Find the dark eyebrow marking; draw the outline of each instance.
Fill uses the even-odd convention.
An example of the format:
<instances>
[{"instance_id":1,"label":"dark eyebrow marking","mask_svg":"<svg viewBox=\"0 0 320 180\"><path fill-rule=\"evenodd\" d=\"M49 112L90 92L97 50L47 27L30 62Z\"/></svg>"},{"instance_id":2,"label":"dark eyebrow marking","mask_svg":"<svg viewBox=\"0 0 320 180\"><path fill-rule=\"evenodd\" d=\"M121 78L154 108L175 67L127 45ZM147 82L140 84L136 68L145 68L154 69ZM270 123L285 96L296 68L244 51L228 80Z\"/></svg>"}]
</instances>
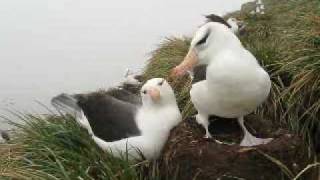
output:
<instances>
[{"instance_id":1,"label":"dark eyebrow marking","mask_svg":"<svg viewBox=\"0 0 320 180\"><path fill-rule=\"evenodd\" d=\"M229 28L231 28L231 27L223 18L219 16L214 14L209 14L211 15L207 15L205 16L207 20L207 22L217 22L225 25Z\"/></svg>"},{"instance_id":2,"label":"dark eyebrow marking","mask_svg":"<svg viewBox=\"0 0 320 180\"><path fill-rule=\"evenodd\" d=\"M160 86L162 86L165 80L163 79L162 81L157 84Z\"/></svg>"},{"instance_id":3,"label":"dark eyebrow marking","mask_svg":"<svg viewBox=\"0 0 320 180\"><path fill-rule=\"evenodd\" d=\"M206 41L210 34L210 31L207 31L205 35L201 40L196 43L196 45L200 45L206 42Z\"/></svg>"}]
</instances>

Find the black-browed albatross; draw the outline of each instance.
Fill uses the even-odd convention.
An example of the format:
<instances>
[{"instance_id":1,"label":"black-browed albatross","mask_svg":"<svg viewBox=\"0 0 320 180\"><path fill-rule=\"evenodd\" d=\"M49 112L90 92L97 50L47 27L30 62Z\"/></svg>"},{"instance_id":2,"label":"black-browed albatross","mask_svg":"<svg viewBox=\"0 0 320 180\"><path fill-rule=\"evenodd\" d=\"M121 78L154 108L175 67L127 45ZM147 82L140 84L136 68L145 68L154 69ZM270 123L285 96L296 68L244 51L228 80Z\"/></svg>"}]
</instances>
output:
<instances>
[{"instance_id":1,"label":"black-browed albatross","mask_svg":"<svg viewBox=\"0 0 320 180\"><path fill-rule=\"evenodd\" d=\"M173 69L173 74L177 76L183 75L199 64L208 65L206 73L206 80L201 81L193 84L190 93L191 99L198 112L196 119L199 124L203 125L206 130L206 137L212 137L208 130L209 123L208 119L211 114L223 118L237 118L240 125L244 132L244 137L240 145L245 146L251 146L268 143L272 139L262 139L254 137L245 127L243 117L248 114L253 112L269 95L271 84L270 78L266 71L259 65L255 57L247 50L243 47L240 41L235 34L228 29L225 25L215 22L210 22L199 28L193 38L187 55L182 63Z\"/></svg>"},{"instance_id":2,"label":"black-browed albatross","mask_svg":"<svg viewBox=\"0 0 320 180\"><path fill-rule=\"evenodd\" d=\"M127 150L130 159L139 159L141 154L148 159L154 159L158 157L169 135L171 129L181 122L181 115L177 105L174 93L170 85L163 78L155 78L146 82L141 89L141 93L142 105L137 105L121 101L113 97L95 97L91 99L88 97L84 100L69 95L63 94L52 99L52 104L60 110L74 114L77 121L82 127L88 130L88 132L99 147L105 150L110 151L116 156L122 156Z\"/></svg>"}]
</instances>

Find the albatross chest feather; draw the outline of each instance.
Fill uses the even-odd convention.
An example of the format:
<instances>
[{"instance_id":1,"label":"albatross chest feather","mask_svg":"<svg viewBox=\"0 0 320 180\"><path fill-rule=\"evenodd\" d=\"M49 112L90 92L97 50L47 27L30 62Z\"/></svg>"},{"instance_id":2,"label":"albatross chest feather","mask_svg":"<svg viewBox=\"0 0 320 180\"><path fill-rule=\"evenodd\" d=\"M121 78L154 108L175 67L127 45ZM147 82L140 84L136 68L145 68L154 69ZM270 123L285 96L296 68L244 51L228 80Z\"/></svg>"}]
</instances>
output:
<instances>
[{"instance_id":1,"label":"albatross chest feather","mask_svg":"<svg viewBox=\"0 0 320 180\"><path fill-rule=\"evenodd\" d=\"M156 158L160 155L162 148L167 140L170 133L170 130L180 122L181 122L181 115L178 109L175 104L175 106L167 106L159 109L147 108L143 108L139 110L136 117L136 121L139 128L141 132L141 137L143 137L143 141L141 143L137 143L137 147L142 151L144 156L148 159Z\"/></svg>"},{"instance_id":2,"label":"albatross chest feather","mask_svg":"<svg viewBox=\"0 0 320 180\"><path fill-rule=\"evenodd\" d=\"M206 131L206 138L212 137L209 131L209 116L213 115L226 118L237 118L245 134L240 146L251 146L268 143L271 139L262 139L256 138L248 132L243 122L243 117L252 112L267 98L270 92L271 84L270 78L268 74L259 64L255 57L247 50L243 46L241 42L233 32L221 23L211 22L201 26L192 39L189 50L183 61L173 69L173 74L179 76L183 75L188 71L198 65L207 65L206 74L206 79L193 84L190 93L191 100L198 112L196 116L196 121L204 127ZM238 22L234 19L230 19L231 22Z\"/></svg>"},{"instance_id":3,"label":"albatross chest feather","mask_svg":"<svg viewBox=\"0 0 320 180\"><path fill-rule=\"evenodd\" d=\"M222 56L214 61L208 66L207 75L207 80L197 83L193 85L190 93L192 100L197 107L208 114L213 114L224 117L238 117L241 113L241 115L250 113L266 99L270 91L271 83L269 76L258 64L255 59L246 59L243 61L230 54L228 55ZM245 53L244 56L248 56Z\"/></svg>"},{"instance_id":4,"label":"albatross chest feather","mask_svg":"<svg viewBox=\"0 0 320 180\"><path fill-rule=\"evenodd\" d=\"M181 121L181 115L179 110L176 105L174 106L168 106L160 108L143 108L139 110L136 116L136 118L137 124L143 135L148 134L168 134L164 132L169 131Z\"/></svg>"}]
</instances>

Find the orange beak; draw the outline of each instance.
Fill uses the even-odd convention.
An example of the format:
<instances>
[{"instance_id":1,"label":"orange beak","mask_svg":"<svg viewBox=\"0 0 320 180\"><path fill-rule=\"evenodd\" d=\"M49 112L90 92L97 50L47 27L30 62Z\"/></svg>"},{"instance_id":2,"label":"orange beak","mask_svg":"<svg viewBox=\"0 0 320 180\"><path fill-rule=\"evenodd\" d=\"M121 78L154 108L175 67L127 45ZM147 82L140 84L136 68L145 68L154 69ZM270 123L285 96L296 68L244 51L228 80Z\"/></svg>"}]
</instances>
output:
<instances>
[{"instance_id":1,"label":"orange beak","mask_svg":"<svg viewBox=\"0 0 320 180\"><path fill-rule=\"evenodd\" d=\"M147 92L150 96L153 101L155 101L155 102L160 100L160 91L158 89L154 88L149 88L151 89L147 90Z\"/></svg>"},{"instance_id":2,"label":"orange beak","mask_svg":"<svg viewBox=\"0 0 320 180\"><path fill-rule=\"evenodd\" d=\"M197 54L194 49L190 49L188 53L182 62L177 66L173 69L172 75L175 76L182 76L186 74L189 71L193 69L193 67L197 65L199 61L198 58Z\"/></svg>"}]
</instances>

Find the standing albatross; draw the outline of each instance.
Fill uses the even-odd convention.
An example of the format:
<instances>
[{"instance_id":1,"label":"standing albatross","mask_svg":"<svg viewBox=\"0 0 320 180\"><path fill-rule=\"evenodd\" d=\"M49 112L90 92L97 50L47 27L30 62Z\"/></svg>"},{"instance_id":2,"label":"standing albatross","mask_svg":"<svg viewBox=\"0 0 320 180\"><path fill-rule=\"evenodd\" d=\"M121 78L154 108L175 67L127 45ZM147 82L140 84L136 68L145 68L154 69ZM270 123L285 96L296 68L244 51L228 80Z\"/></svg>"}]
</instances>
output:
<instances>
[{"instance_id":1,"label":"standing albatross","mask_svg":"<svg viewBox=\"0 0 320 180\"><path fill-rule=\"evenodd\" d=\"M99 103L96 98L94 103L87 102L87 105L84 105L75 97L63 94L52 99L52 104L60 110L73 113L77 122L84 128L88 130L88 132L99 147L107 151L111 151L113 155L120 157L127 152L130 159L137 159L141 158L141 154L148 159L155 159L159 156L162 149L166 142L170 132L182 119L180 112L177 105L174 93L170 85L163 78L155 78L146 82L141 89L141 93L142 105L136 105L122 101L112 97L100 100L104 103ZM111 137L120 132L121 137L117 136ZM95 113L100 114L100 117L95 116Z\"/></svg>"},{"instance_id":2,"label":"standing albatross","mask_svg":"<svg viewBox=\"0 0 320 180\"><path fill-rule=\"evenodd\" d=\"M235 34L228 29L225 25L215 22L210 22L199 28L192 40L189 51L184 60L181 64L174 68L173 73L176 77L183 75L197 65L200 64L208 65L206 75L206 80L201 81L193 84L190 93L191 99L198 112L196 119L199 124L203 125L206 131L206 137L212 137L208 130L209 123L208 119L211 114L223 118L237 118L240 125L244 132L244 137L240 145L243 146L253 146L270 142L272 139L262 139L254 137L245 127L243 117L251 113L261 104L265 101L269 94L271 86L270 78L266 71L261 67L254 56L247 50L243 47L240 41Z\"/></svg>"}]
</instances>

